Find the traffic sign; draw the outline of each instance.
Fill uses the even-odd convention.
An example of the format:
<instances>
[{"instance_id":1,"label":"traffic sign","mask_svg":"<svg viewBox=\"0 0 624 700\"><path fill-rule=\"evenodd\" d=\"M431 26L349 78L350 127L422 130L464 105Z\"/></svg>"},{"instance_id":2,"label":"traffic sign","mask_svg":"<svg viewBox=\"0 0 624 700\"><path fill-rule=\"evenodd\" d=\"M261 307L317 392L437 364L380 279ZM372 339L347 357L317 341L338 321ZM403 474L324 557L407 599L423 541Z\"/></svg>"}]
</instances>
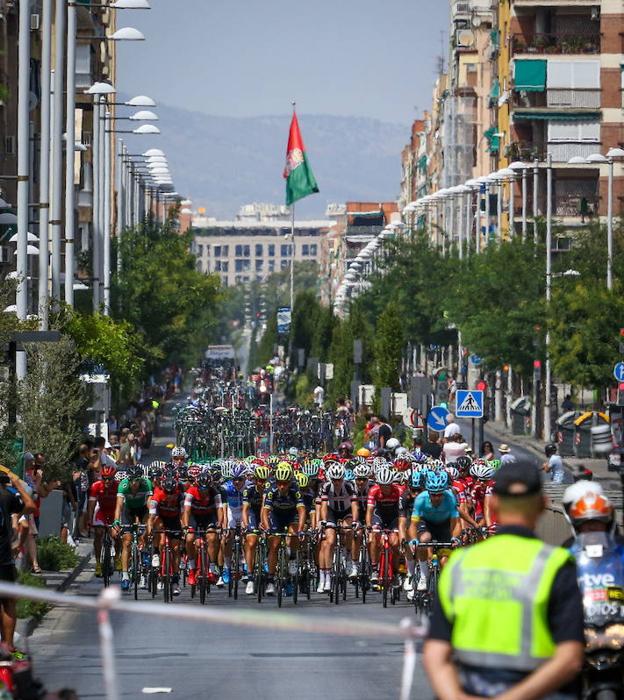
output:
<instances>
[{"instance_id":1,"label":"traffic sign","mask_svg":"<svg viewBox=\"0 0 624 700\"><path fill-rule=\"evenodd\" d=\"M475 390L457 390L456 399L457 404L456 415L459 418L483 418L484 395L483 391Z\"/></svg>"},{"instance_id":2,"label":"traffic sign","mask_svg":"<svg viewBox=\"0 0 624 700\"><path fill-rule=\"evenodd\" d=\"M443 432L447 424L446 419L449 413L447 409L441 406L433 406L427 417L427 426L432 430L438 432Z\"/></svg>"},{"instance_id":3,"label":"traffic sign","mask_svg":"<svg viewBox=\"0 0 624 700\"><path fill-rule=\"evenodd\" d=\"M475 354L471 354L469 360L470 358L471 363L476 367L481 365L482 363L482 359L479 355Z\"/></svg>"},{"instance_id":4,"label":"traffic sign","mask_svg":"<svg viewBox=\"0 0 624 700\"><path fill-rule=\"evenodd\" d=\"M618 382L624 382L624 362L618 362L614 367L613 373L615 378Z\"/></svg>"}]
</instances>

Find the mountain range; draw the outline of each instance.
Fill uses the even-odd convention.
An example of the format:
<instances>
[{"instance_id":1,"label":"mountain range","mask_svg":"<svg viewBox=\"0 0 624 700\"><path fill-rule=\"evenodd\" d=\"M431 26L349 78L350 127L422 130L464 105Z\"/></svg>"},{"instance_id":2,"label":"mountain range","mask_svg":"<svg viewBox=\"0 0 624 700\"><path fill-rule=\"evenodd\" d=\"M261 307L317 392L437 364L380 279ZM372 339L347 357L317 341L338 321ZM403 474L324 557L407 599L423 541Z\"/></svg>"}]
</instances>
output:
<instances>
[{"instance_id":1,"label":"mountain range","mask_svg":"<svg viewBox=\"0 0 624 700\"><path fill-rule=\"evenodd\" d=\"M262 116L242 118L210 115L159 104L158 108L160 136L151 137L148 146L145 137L132 136L128 139L133 153L151 146L161 148L167 154L176 190L193 200L194 208L205 207L207 215L231 219L243 204L254 202L282 203L284 199L283 171L290 116ZM321 192L298 203L298 216L323 218L327 203L349 201L383 201L396 199L400 185L400 153L409 138L409 127L403 124L383 122L372 118L323 115L298 115L310 162Z\"/></svg>"}]
</instances>

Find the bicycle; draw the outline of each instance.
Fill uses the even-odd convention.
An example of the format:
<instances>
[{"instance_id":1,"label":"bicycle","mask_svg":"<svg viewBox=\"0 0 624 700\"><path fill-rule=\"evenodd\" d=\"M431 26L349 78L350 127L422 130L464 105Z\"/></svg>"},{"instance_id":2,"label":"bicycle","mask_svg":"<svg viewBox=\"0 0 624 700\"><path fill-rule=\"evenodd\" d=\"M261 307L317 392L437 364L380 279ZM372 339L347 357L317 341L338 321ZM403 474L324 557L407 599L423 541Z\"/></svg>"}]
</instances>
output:
<instances>
[{"instance_id":1,"label":"bicycle","mask_svg":"<svg viewBox=\"0 0 624 700\"><path fill-rule=\"evenodd\" d=\"M455 547L455 544L451 542L445 543L435 542L421 543L417 540L412 540L410 543L416 550L420 548L434 549L429 568L429 577L427 589L423 591L414 590L414 599L413 599L416 615L422 615L429 616L433 608L433 604L437 595L437 589L440 570L439 556L436 550L451 549ZM420 560L418 563L418 578L420 575ZM415 574L414 578L416 581L417 577Z\"/></svg>"},{"instance_id":2,"label":"bicycle","mask_svg":"<svg viewBox=\"0 0 624 700\"><path fill-rule=\"evenodd\" d=\"M112 578L115 570L114 561L114 544L110 532L110 526L102 526L104 529L101 554L101 558L102 574L104 587L108 587L111 583Z\"/></svg>"},{"instance_id":3,"label":"bicycle","mask_svg":"<svg viewBox=\"0 0 624 700\"><path fill-rule=\"evenodd\" d=\"M283 533L273 533L272 536L276 536L280 538L280 542L277 554L277 563L275 579L276 595L278 607L282 608L284 590L290 581L293 586L293 603L297 605L298 599L299 573L299 553L297 548L296 559L296 573L291 576L289 573L289 558L287 542L293 535L289 533Z\"/></svg>"},{"instance_id":4,"label":"bicycle","mask_svg":"<svg viewBox=\"0 0 624 700\"><path fill-rule=\"evenodd\" d=\"M142 554L139 539L145 530L145 525L135 523L131 525L127 525L122 528L123 533L130 533L132 537L131 544L129 566L129 574L135 600L138 600L138 592L141 575L145 573L142 561Z\"/></svg>"},{"instance_id":5,"label":"bicycle","mask_svg":"<svg viewBox=\"0 0 624 700\"><path fill-rule=\"evenodd\" d=\"M261 604L264 593L266 584L267 558L267 545L265 532L259 531L254 531L258 536L254 565L254 571L253 573L256 591L257 601Z\"/></svg>"},{"instance_id":6,"label":"bicycle","mask_svg":"<svg viewBox=\"0 0 624 700\"><path fill-rule=\"evenodd\" d=\"M154 531L163 534L163 540L160 545L160 580L163 585L163 596L165 604L173 601L173 581L175 573L173 562L173 549L170 540L170 535L175 535L179 536L179 532L165 529Z\"/></svg>"},{"instance_id":7,"label":"bicycle","mask_svg":"<svg viewBox=\"0 0 624 700\"><path fill-rule=\"evenodd\" d=\"M360 544L359 567L358 576L354 579L355 597L358 598L361 591L362 604L366 604L366 595L370 587L370 578L371 566L368 548L368 533L365 527L360 528L362 540Z\"/></svg>"},{"instance_id":8,"label":"bicycle","mask_svg":"<svg viewBox=\"0 0 624 700\"><path fill-rule=\"evenodd\" d=\"M315 587L315 580L317 576L317 569L314 557L314 547L313 538L316 536L314 532L307 531L301 534L303 542L301 546L301 551L299 559L299 591L307 596L310 601L313 587Z\"/></svg>"},{"instance_id":9,"label":"bicycle","mask_svg":"<svg viewBox=\"0 0 624 700\"><path fill-rule=\"evenodd\" d=\"M343 552L343 533L345 528L341 521L337 524L336 531L336 541L332 566L331 579L332 584L330 594L330 601L337 605L341 596L344 602L346 601L347 585L347 577L345 567L345 563L342 556Z\"/></svg>"},{"instance_id":10,"label":"bicycle","mask_svg":"<svg viewBox=\"0 0 624 700\"><path fill-rule=\"evenodd\" d=\"M200 604L204 605L206 601L206 596L210 591L210 562L205 537L208 532L214 532L214 530L196 530L195 533L196 569L196 584L191 586L191 598L195 597L197 588L199 591L199 596Z\"/></svg>"},{"instance_id":11,"label":"bicycle","mask_svg":"<svg viewBox=\"0 0 624 700\"><path fill-rule=\"evenodd\" d=\"M390 535L397 531L383 528L380 532L382 546L379 561L380 582L379 583L382 593L382 605L386 609L388 601L388 596L390 593L390 601L393 606L400 597L399 589L395 581L395 573L393 569L393 560L392 551L390 545Z\"/></svg>"},{"instance_id":12,"label":"bicycle","mask_svg":"<svg viewBox=\"0 0 624 700\"><path fill-rule=\"evenodd\" d=\"M230 577L228 585L228 598L233 596L236 601L238 598L238 592L241 567L242 547L241 527L239 525L234 528L229 528L226 532L232 532L234 536L232 548L230 571Z\"/></svg>"}]
</instances>

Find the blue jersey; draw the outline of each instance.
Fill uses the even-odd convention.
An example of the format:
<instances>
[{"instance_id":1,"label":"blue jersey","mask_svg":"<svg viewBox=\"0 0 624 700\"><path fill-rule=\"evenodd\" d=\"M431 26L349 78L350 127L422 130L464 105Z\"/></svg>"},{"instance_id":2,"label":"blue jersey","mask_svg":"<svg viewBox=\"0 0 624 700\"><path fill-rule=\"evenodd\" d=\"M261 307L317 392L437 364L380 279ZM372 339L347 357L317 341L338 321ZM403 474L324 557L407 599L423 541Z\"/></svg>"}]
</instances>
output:
<instances>
[{"instance_id":1,"label":"blue jersey","mask_svg":"<svg viewBox=\"0 0 624 700\"><path fill-rule=\"evenodd\" d=\"M421 519L427 522L437 524L449 521L453 518L458 518L459 515L455 498L451 492L448 490L443 493L441 502L438 506L434 506L428 492L424 491L417 496L415 500L412 515L412 519Z\"/></svg>"},{"instance_id":2,"label":"blue jersey","mask_svg":"<svg viewBox=\"0 0 624 700\"><path fill-rule=\"evenodd\" d=\"M266 494L264 507L279 514L293 511L299 506L306 505L297 486L291 485L287 492L283 495L277 487L271 488Z\"/></svg>"},{"instance_id":3,"label":"blue jersey","mask_svg":"<svg viewBox=\"0 0 624 700\"><path fill-rule=\"evenodd\" d=\"M224 485L221 490L221 496L223 504L227 504L231 512L234 516L242 514L242 508L244 497L244 489L237 490L233 482L229 479Z\"/></svg>"}]
</instances>

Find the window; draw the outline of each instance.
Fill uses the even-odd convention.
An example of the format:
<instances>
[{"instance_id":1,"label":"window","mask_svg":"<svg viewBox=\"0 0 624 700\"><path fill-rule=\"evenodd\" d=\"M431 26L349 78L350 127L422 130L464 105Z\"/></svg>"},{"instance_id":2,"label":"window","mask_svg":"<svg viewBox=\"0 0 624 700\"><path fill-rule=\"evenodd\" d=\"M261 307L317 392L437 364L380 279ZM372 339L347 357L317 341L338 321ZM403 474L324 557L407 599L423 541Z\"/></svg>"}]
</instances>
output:
<instances>
[{"instance_id":1,"label":"window","mask_svg":"<svg viewBox=\"0 0 624 700\"><path fill-rule=\"evenodd\" d=\"M302 247L302 256L309 256L309 245L307 244L303 244Z\"/></svg>"},{"instance_id":2,"label":"window","mask_svg":"<svg viewBox=\"0 0 624 700\"><path fill-rule=\"evenodd\" d=\"M289 244L282 244L280 247L280 253L281 257L287 257L291 256L292 252L291 254L292 246Z\"/></svg>"},{"instance_id":3,"label":"window","mask_svg":"<svg viewBox=\"0 0 624 700\"><path fill-rule=\"evenodd\" d=\"M203 256L204 246L201 244L197 244L197 253L198 257L202 257Z\"/></svg>"},{"instance_id":4,"label":"window","mask_svg":"<svg viewBox=\"0 0 624 700\"><path fill-rule=\"evenodd\" d=\"M282 271L288 268L289 264L288 260L283 259L280 263L280 268Z\"/></svg>"},{"instance_id":5,"label":"window","mask_svg":"<svg viewBox=\"0 0 624 700\"><path fill-rule=\"evenodd\" d=\"M275 261L273 260L269 260L268 263L268 271L269 273L273 273L275 270Z\"/></svg>"},{"instance_id":6,"label":"window","mask_svg":"<svg viewBox=\"0 0 624 700\"><path fill-rule=\"evenodd\" d=\"M207 244L204 246L205 254L208 258L210 255L210 245Z\"/></svg>"},{"instance_id":7,"label":"window","mask_svg":"<svg viewBox=\"0 0 624 700\"><path fill-rule=\"evenodd\" d=\"M243 283L248 283L249 281L249 277L244 275L242 279Z\"/></svg>"},{"instance_id":8,"label":"window","mask_svg":"<svg viewBox=\"0 0 624 700\"><path fill-rule=\"evenodd\" d=\"M275 244L269 244L268 247L268 253L269 257L274 257L275 255Z\"/></svg>"},{"instance_id":9,"label":"window","mask_svg":"<svg viewBox=\"0 0 624 700\"><path fill-rule=\"evenodd\" d=\"M221 271L226 272L228 272L229 266L229 265L228 261L222 261L221 264Z\"/></svg>"},{"instance_id":10,"label":"window","mask_svg":"<svg viewBox=\"0 0 624 700\"><path fill-rule=\"evenodd\" d=\"M255 244L255 256L258 257L262 257L263 255L263 245L261 244Z\"/></svg>"},{"instance_id":11,"label":"window","mask_svg":"<svg viewBox=\"0 0 624 700\"><path fill-rule=\"evenodd\" d=\"M547 83L547 87L558 89L600 89L600 60L573 61L557 60L548 60Z\"/></svg>"},{"instance_id":12,"label":"window","mask_svg":"<svg viewBox=\"0 0 624 700\"><path fill-rule=\"evenodd\" d=\"M214 257L221 257L222 246L215 246L214 249Z\"/></svg>"},{"instance_id":13,"label":"window","mask_svg":"<svg viewBox=\"0 0 624 700\"><path fill-rule=\"evenodd\" d=\"M311 244L310 247L310 256L316 257L317 255L317 244Z\"/></svg>"},{"instance_id":14,"label":"window","mask_svg":"<svg viewBox=\"0 0 624 700\"><path fill-rule=\"evenodd\" d=\"M235 246L235 256L238 257L249 257L250 255L250 247L251 246L247 245L240 244Z\"/></svg>"},{"instance_id":15,"label":"window","mask_svg":"<svg viewBox=\"0 0 624 700\"><path fill-rule=\"evenodd\" d=\"M221 260L217 260L215 263L215 271L219 272L222 271L222 264L223 264Z\"/></svg>"},{"instance_id":16,"label":"window","mask_svg":"<svg viewBox=\"0 0 624 700\"><path fill-rule=\"evenodd\" d=\"M224 287L228 287L228 280L227 276L221 276L221 282Z\"/></svg>"},{"instance_id":17,"label":"window","mask_svg":"<svg viewBox=\"0 0 624 700\"><path fill-rule=\"evenodd\" d=\"M265 262L261 259L256 259L255 264L255 268L256 272L259 272L263 270L263 264Z\"/></svg>"},{"instance_id":18,"label":"window","mask_svg":"<svg viewBox=\"0 0 624 700\"><path fill-rule=\"evenodd\" d=\"M235 272L248 272L250 269L250 261L243 259L235 259Z\"/></svg>"},{"instance_id":19,"label":"window","mask_svg":"<svg viewBox=\"0 0 624 700\"><path fill-rule=\"evenodd\" d=\"M223 257L228 257L229 255L229 245L223 245L222 248L222 253Z\"/></svg>"},{"instance_id":20,"label":"window","mask_svg":"<svg viewBox=\"0 0 624 700\"><path fill-rule=\"evenodd\" d=\"M593 121L551 121L548 125L548 142L589 142L596 143L600 142L600 122L595 120Z\"/></svg>"}]
</instances>

